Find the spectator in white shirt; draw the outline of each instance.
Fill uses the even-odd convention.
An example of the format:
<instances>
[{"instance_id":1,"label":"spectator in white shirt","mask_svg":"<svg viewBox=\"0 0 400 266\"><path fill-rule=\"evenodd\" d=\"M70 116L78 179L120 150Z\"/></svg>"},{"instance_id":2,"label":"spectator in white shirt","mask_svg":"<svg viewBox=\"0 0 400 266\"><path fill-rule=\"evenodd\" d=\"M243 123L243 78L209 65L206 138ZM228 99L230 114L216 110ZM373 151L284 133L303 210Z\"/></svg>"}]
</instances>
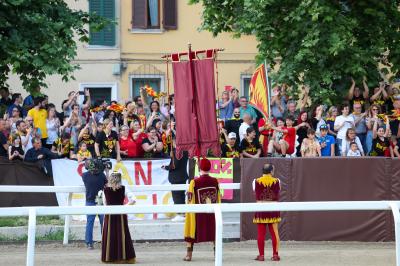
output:
<instances>
[{"instance_id":1,"label":"spectator in white shirt","mask_svg":"<svg viewBox=\"0 0 400 266\"><path fill-rule=\"evenodd\" d=\"M362 144L358 136L356 136L356 132L354 128L349 128L347 130L345 138L342 140L341 155L343 156L347 156L348 152L349 151L351 147L350 147L352 143L356 143L357 145L357 147L360 152L361 156L364 156L364 152Z\"/></svg>"},{"instance_id":2,"label":"spectator in white shirt","mask_svg":"<svg viewBox=\"0 0 400 266\"><path fill-rule=\"evenodd\" d=\"M350 144L350 148L348 152L347 153L347 157L360 157L361 155L360 150L359 152L357 143L353 142L351 143Z\"/></svg>"},{"instance_id":3,"label":"spectator in white shirt","mask_svg":"<svg viewBox=\"0 0 400 266\"><path fill-rule=\"evenodd\" d=\"M239 129L239 133L240 143L246 136L246 132L247 128L249 128L251 124L252 120L252 118L250 114L248 113L244 113L243 116L243 122L240 126Z\"/></svg>"},{"instance_id":4,"label":"spectator in white shirt","mask_svg":"<svg viewBox=\"0 0 400 266\"><path fill-rule=\"evenodd\" d=\"M354 118L353 116L349 115L350 108L349 105L343 105L342 108L342 115L336 117L334 125L334 130L337 131L337 135L336 142L338 152L342 151L342 142L346 137L346 133L349 128L351 128L355 127L355 123Z\"/></svg>"}]
</instances>

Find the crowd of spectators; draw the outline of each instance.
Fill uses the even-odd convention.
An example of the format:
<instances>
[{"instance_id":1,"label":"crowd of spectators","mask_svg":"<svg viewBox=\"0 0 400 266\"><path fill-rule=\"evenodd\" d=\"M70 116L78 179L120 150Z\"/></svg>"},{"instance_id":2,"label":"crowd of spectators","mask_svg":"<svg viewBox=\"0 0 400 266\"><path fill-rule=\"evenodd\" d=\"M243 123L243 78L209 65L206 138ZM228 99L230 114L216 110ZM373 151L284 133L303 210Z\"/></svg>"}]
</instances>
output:
<instances>
[{"instance_id":1,"label":"crowd of spectators","mask_svg":"<svg viewBox=\"0 0 400 266\"><path fill-rule=\"evenodd\" d=\"M169 101L161 107L159 102L155 100L148 104L146 100L145 90L141 87L141 96L135 97L133 101L127 101L122 105L115 102L107 103L103 100L93 103L88 89L82 93L73 91L68 94L68 98L63 101L59 112L54 104L48 102L47 96L40 93L40 88L36 92L36 96L30 95L23 100L20 93L10 94L8 88L0 88L0 148L0 157L5 157L12 161L16 160L32 162L56 158L66 158L76 160L80 162L90 158L98 157L111 158L119 160L123 158L166 158L170 156L171 144L175 131L173 95L169 96Z\"/></svg>"},{"instance_id":2,"label":"crowd of spectators","mask_svg":"<svg viewBox=\"0 0 400 266\"><path fill-rule=\"evenodd\" d=\"M363 156L400 157L398 140L400 136L399 124L400 118L400 90L396 86L382 82L370 92L365 79L362 83L362 90L352 78L352 83L345 98L340 106L327 106L312 102L308 94L309 90L302 86L300 95L297 99L290 96L285 85L274 87L271 94L270 109L271 117L267 119L263 118L248 102L247 97L238 97L238 92L235 88L223 92L222 99L217 106L219 110L219 126L223 157L241 157L254 158L263 157L304 157Z\"/></svg>"},{"instance_id":3,"label":"crowd of spectators","mask_svg":"<svg viewBox=\"0 0 400 266\"><path fill-rule=\"evenodd\" d=\"M303 87L301 96L296 99L288 95L286 86L277 86L273 88L271 96L271 118L264 119L257 110L250 105L247 98L239 95L239 91L233 87L223 92L221 100L217 102L217 111L222 157L235 158L284 157L351 156L371 156L400 157L398 139L400 135L399 127L400 113L400 94L398 89L391 85L383 82L371 92L364 79L362 90L353 82L341 107L310 104L307 88ZM174 98L172 94L161 103L155 99L148 104L145 88L140 88L140 95L123 104L115 102L108 103L103 100L92 102L89 90L78 92L74 91L70 92L58 111L55 105L48 102L48 97L40 93L40 88L24 99L19 93L10 94L8 89L4 87L0 89L0 142L0 157L5 157L12 161L16 160L34 162L44 159L65 158L81 161L94 157L105 157L120 160L124 158L169 158L175 137Z\"/></svg>"}]
</instances>

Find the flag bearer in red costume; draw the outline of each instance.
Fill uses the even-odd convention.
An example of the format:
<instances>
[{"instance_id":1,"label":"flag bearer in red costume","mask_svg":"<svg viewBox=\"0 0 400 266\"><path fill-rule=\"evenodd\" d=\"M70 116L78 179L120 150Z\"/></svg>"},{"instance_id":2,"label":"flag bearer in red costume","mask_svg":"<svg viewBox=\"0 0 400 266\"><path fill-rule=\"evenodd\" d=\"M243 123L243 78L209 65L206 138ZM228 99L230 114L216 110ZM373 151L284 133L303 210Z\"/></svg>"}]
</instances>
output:
<instances>
[{"instance_id":1,"label":"flag bearer in red costume","mask_svg":"<svg viewBox=\"0 0 400 266\"><path fill-rule=\"evenodd\" d=\"M273 251L273 255L271 258L272 261L279 261L280 259L278 252L280 240L278 230L278 223L281 221L280 212L273 211L275 212L256 212L253 219L253 223L257 224L258 234L257 242L259 251L259 255L254 259L260 261L264 261L264 247L265 243L266 227L268 227L271 236ZM280 186L280 182L278 178L273 177L274 171L274 166L271 164L265 164L263 168L263 176L260 177L254 180L253 187L255 191L256 201L259 203L263 202L264 203L276 202L279 200Z\"/></svg>"},{"instance_id":2,"label":"flag bearer in red costume","mask_svg":"<svg viewBox=\"0 0 400 266\"><path fill-rule=\"evenodd\" d=\"M187 261L191 261L194 243L205 242L215 242L215 217L213 213L210 214L206 213L187 213L186 215L184 232L185 240L187 243L187 254L184 260ZM211 163L208 159L201 159L199 165L200 171L200 177L194 179L190 183L188 194L188 204L202 204L219 203L221 202L220 197L219 187L217 179L210 176L208 174L211 168Z\"/></svg>"}]
</instances>

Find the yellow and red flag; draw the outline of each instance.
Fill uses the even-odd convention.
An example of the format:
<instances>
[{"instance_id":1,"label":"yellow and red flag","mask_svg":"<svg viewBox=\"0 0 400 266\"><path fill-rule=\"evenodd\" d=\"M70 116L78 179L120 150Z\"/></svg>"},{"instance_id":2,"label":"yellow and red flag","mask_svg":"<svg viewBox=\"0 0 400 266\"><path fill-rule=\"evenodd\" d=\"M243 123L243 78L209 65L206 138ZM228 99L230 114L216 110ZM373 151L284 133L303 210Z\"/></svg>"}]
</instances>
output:
<instances>
[{"instance_id":1,"label":"yellow and red flag","mask_svg":"<svg viewBox=\"0 0 400 266\"><path fill-rule=\"evenodd\" d=\"M249 103L258 109L262 113L265 118L269 118L269 92L267 86L266 78L265 65L261 64L255 71L252 76L249 87L249 91L250 99Z\"/></svg>"}]
</instances>

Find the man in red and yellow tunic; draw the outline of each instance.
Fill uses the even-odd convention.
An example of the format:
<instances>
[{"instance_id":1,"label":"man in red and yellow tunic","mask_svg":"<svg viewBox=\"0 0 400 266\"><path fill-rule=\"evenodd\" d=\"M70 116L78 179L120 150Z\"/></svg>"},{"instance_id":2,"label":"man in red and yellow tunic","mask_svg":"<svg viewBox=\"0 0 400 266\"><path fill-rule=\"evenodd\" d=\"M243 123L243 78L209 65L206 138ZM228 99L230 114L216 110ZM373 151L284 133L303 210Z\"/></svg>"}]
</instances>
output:
<instances>
[{"instance_id":1,"label":"man in red and yellow tunic","mask_svg":"<svg viewBox=\"0 0 400 266\"><path fill-rule=\"evenodd\" d=\"M258 234L257 242L259 251L259 255L254 259L260 261L264 261L264 250L266 230L267 225L271 236L272 243L273 249L273 255L270 259L274 261L279 261L280 259L278 252L280 240L278 230L278 224L281 220L280 213L281 212L276 211L272 212L256 212L253 219L253 223L257 224ZM263 168L263 176L260 177L254 180L253 187L255 191L256 200L258 203L265 202L265 203L276 202L279 200L280 186L280 182L278 178L273 177L274 171L274 166L271 164L265 164Z\"/></svg>"},{"instance_id":2,"label":"man in red and yellow tunic","mask_svg":"<svg viewBox=\"0 0 400 266\"><path fill-rule=\"evenodd\" d=\"M208 242L215 242L215 217L213 213L187 213L185 221L184 236L187 243L187 254L184 260L187 261L192 261L193 243ZM200 177L193 179L190 183L188 194L188 204L204 204L219 203L221 202L218 182L217 179L212 177L208 174L211 168L211 163L208 159L201 159L199 165L200 171Z\"/></svg>"}]
</instances>

